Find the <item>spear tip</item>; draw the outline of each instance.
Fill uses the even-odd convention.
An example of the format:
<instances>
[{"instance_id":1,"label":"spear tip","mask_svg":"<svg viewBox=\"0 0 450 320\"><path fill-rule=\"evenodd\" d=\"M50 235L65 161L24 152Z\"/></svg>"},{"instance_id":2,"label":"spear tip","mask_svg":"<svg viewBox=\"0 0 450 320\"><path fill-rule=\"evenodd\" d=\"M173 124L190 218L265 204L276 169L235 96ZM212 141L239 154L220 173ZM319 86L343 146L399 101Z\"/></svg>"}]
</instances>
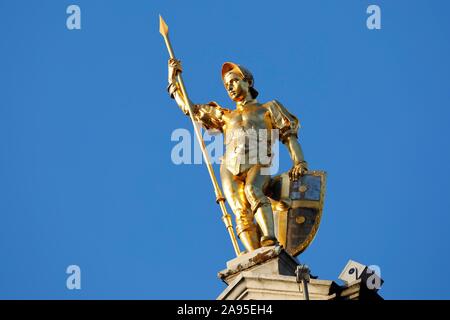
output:
<instances>
[{"instance_id":1,"label":"spear tip","mask_svg":"<svg viewBox=\"0 0 450 320\"><path fill-rule=\"evenodd\" d=\"M167 36L168 34L168 27L161 15L159 15L160 19L160 25L159 32L160 32L162 36Z\"/></svg>"}]
</instances>

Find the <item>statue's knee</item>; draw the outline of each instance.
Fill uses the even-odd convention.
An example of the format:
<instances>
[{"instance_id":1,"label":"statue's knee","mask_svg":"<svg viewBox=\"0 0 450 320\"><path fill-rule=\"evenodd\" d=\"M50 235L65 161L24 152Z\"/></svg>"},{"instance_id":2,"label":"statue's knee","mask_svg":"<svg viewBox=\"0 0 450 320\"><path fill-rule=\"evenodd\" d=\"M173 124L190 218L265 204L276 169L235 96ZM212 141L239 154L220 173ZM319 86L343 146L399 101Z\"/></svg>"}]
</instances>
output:
<instances>
[{"instance_id":1,"label":"statue's knee","mask_svg":"<svg viewBox=\"0 0 450 320\"><path fill-rule=\"evenodd\" d=\"M252 185L246 185L245 187L245 191L246 197L251 206L252 212L255 212L259 206L268 202L265 195L259 187Z\"/></svg>"},{"instance_id":2,"label":"statue's knee","mask_svg":"<svg viewBox=\"0 0 450 320\"><path fill-rule=\"evenodd\" d=\"M256 200L258 192L258 188L253 185L249 184L247 184L246 186L245 184L244 190L247 200L251 203L252 203Z\"/></svg>"},{"instance_id":3,"label":"statue's knee","mask_svg":"<svg viewBox=\"0 0 450 320\"><path fill-rule=\"evenodd\" d=\"M240 212L240 213L236 218L236 230L238 235L243 232L246 231L252 231L256 230L256 227L253 221L253 215L249 212Z\"/></svg>"}]
</instances>

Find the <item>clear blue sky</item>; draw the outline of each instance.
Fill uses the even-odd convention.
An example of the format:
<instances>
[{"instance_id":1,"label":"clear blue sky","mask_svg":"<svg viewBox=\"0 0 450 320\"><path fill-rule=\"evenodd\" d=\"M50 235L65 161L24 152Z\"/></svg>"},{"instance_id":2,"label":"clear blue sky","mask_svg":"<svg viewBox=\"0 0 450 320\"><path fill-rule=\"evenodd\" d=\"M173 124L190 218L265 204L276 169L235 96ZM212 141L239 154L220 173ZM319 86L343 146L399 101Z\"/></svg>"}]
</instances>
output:
<instances>
[{"instance_id":1,"label":"clear blue sky","mask_svg":"<svg viewBox=\"0 0 450 320\"><path fill-rule=\"evenodd\" d=\"M380 293L386 298L450 298L450 178L450 26L448 1L317 0L301 1L206 1L108 0L38 1L0 0L0 298L62 298L213 299L225 288L215 275L234 254L214 199L206 167L199 165L173 165L170 156L174 143L170 139L173 129L190 127L190 122L167 96L167 51L158 31L158 14L162 13L170 27L176 55L183 60L185 81L194 102L215 100L226 107L232 107L220 80L220 66L225 60L245 64L254 74L261 101L278 99L303 122L300 137L310 168L328 171L328 189L322 224L314 242L300 258L320 279L336 279L349 259L380 266L385 283ZM72 3L82 7L82 30L69 31L66 27L66 7ZM382 11L382 30L372 32L366 28L367 5L378 4ZM66 290L66 266L78 264L82 271L82 290ZM282 151L282 170L290 168L287 152Z\"/></svg>"}]
</instances>

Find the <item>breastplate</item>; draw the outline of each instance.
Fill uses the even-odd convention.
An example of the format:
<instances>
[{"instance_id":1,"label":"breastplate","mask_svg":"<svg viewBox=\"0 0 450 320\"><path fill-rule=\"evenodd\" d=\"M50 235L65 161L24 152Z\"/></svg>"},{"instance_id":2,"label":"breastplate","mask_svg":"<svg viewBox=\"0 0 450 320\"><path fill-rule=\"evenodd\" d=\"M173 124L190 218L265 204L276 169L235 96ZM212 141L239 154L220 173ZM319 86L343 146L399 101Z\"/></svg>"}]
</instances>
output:
<instances>
[{"instance_id":1,"label":"breastplate","mask_svg":"<svg viewBox=\"0 0 450 320\"><path fill-rule=\"evenodd\" d=\"M257 164L264 165L269 165L271 157L271 127L265 118L265 111L260 107L242 111L235 110L231 113L226 122L226 129L224 133L225 145L225 155L224 159L226 168L234 175L238 175L246 171L253 166Z\"/></svg>"}]
</instances>

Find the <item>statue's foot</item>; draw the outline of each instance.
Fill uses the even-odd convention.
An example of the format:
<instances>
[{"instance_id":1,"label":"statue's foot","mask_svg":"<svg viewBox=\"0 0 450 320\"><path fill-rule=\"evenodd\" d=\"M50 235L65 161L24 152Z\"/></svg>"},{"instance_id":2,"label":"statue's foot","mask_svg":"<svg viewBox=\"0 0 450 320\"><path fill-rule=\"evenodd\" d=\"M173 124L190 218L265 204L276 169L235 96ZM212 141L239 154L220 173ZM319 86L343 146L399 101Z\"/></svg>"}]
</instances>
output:
<instances>
[{"instance_id":1,"label":"statue's foot","mask_svg":"<svg viewBox=\"0 0 450 320\"><path fill-rule=\"evenodd\" d=\"M273 237L264 236L262 237L261 238L261 242L260 240L261 246L263 246L264 247L277 245L278 243L277 239Z\"/></svg>"},{"instance_id":2,"label":"statue's foot","mask_svg":"<svg viewBox=\"0 0 450 320\"><path fill-rule=\"evenodd\" d=\"M244 231L239 234L239 237L247 252L250 252L255 250L259 248L260 246L258 239L258 236L256 230L253 230L249 231Z\"/></svg>"}]
</instances>

